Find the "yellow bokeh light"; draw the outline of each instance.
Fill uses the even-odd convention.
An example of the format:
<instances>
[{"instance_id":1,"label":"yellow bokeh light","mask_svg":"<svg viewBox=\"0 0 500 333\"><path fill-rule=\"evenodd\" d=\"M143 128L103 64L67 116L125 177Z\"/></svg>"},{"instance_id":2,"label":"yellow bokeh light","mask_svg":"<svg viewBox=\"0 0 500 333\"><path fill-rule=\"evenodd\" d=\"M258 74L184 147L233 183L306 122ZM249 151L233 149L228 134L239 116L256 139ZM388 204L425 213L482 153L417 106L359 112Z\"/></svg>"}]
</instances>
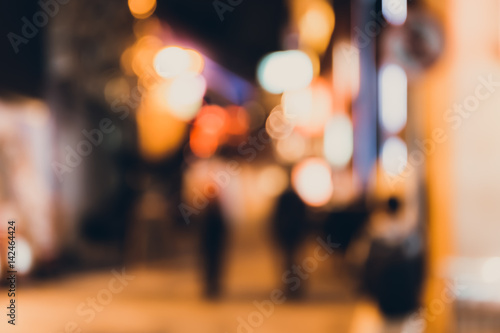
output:
<instances>
[{"instance_id":1,"label":"yellow bokeh light","mask_svg":"<svg viewBox=\"0 0 500 333\"><path fill-rule=\"evenodd\" d=\"M157 5L156 0L129 0L128 3L130 11L134 17L141 19L143 19L149 17L155 10Z\"/></svg>"},{"instance_id":2,"label":"yellow bokeh light","mask_svg":"<svg viewBox=\"0 0 500 333\"><path fill-rule=\"evenodd\" d=\"M132 60L131 67L134 73L139 77L146 74L152 72L151 65L155 56L162 45L162 41L158 38L154 36L149 35L143 37L137 41L133 47L132 54Z\"/></svg>"},{"instance_id":3,"label":"yellow bokeh light","mask_svg":"<svg viewBox=\"0 0 500 333\"><path fill-rule=\"evenodd\" d=\"M310 2L308 8L300 19L299 24L300 37L301 43L310 47L322 54L326 49L328 45L335 26L335 17L334 12L330 4L322 1Z\"/></svg>"},{"instance_id":4,"label":"yellow bokeh light","mask_svg":"<svg viewBox=\"0 0 500 333\"><path fill-rule=\"evenodd\" d=\"M187 130L187 124L168 113L153 107L146 106L139 109L137 113L137 120L139 139L139 145L141 153L144 157L150 160L157 160L168 156L179 149Z\"/></svg>"}]
</instances>

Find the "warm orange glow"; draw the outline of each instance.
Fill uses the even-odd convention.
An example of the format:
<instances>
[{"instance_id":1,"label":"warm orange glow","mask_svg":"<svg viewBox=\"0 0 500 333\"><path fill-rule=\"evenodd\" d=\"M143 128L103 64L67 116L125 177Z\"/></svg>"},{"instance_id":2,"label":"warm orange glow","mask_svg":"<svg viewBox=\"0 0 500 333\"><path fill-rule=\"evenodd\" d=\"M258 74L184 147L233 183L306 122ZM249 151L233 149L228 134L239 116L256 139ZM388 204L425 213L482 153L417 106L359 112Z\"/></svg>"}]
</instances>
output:
<instances>
[{"instance_id":1,"label":"warm orange glow","mask_svg":"<svg viewBox=\"0 0 500 333\"><path fill-rule=\"evenodd\" d=\"M122 69L124 73L130 76L131 76L135 73L134 72L132 68L132 64L134 52L133 47L128 47L122 54L120 58L120 64Z\"/></svg>"},{"instance_id":2,"label":"warm orange glow","mask_svg":"<svg viewBox=\"0 0 500 333\"><path fill-rule=\"evenodd\" d=\"M143 156L151 160L156 160L167 156L179 149L187 129L187 125L182 121L177 119L168 113L156 108L147 106L140 109L137 113L137 120L139 139L139 146Z\"/></svg>"},{"instance_id":3,"label":"warm orange glow","mask_svg":"<svg viewBox=\"0 0 500 333\"><path fill-rule=\"evenodd\" d=\"M147 18L148 17L153 13L156 8L156 0L129 0L128 3L130 11L134 17L141 19Z\"/></svg>"},{"instance_id":4,"label":"warm orange glow","mask_svg":"<svg viewBox=\"0 0 500 333\"><path fill-rule=\"evenodd\" d=\"M156 16L152 16L144 20L138 20L134 23L133 28L134 34L137 39L147 35L155 35L157 36L162 35L162 37L165 35L167 27L168 27L165 22L161 22Z\"/></svg>"},{"instance_id":5,"label":"warm orange glow","mask_svg":"<svg viewBox=\"0 0 500 333\"><path fill-rule=\"evenodd\" d=\"M156 84L149 94L151 103L153 103L155 108L161 109L163 112L167 112L179 119L185 121L189 121L193 119L199 111L202 103L206 87L206 83L203 77L199 76L183 76L170 81L166 81Z\"/></svg>"},{"instance_id":6,"label":"warm orange glow","mask_svg":"<svg viewBox=\"0 0 500 333\"><path fill-rule=\"evenodd\" d=\"M243 107L234 105L226 107L226 111L228 116L228 120L226 128L227 133L231 135L240 136L238 135L243 135L247 132L249 125L249 117L246 111Z\"/></svg>"},{"instance_id":7,"label":"warm orange glow","mask_svg":"<svg viewBox=\"0 0 500 333\"><path fill-rule=\"evenodd\" d=\"M162 41L156 37L147 35L138 40L133 47L132 52L132 58L131 67L133 71L137 76L141 76L147 74L153 73L152 66L153 60L155 55L162 45Z\"/></svg>"},{"instance_id":8,"label":"warm orange glow","mask_svg":"<svg viewBox=\"0 0 500 333\"><path fill-rule=\"evenodd\" d=\"M278 141L275 146L275 150L278 158L280 162L290 164L296 162L304 157L307 147L305 138L298 133L294 132L289 136Z\"/></svg>"},{"instance_id":9,"label":"warm orange glow","mask_svg":"<svg viewBox=\"0 0 500 333\"><path fill-rule=\"evenodd\" d=\"M300 39L302 43L320 53L324 52L327 47L334 29L335 23L335 16L331 5L326 2L320 1L316 1L310 3L307 9L300 19L299 23Z\"/></svg>"},{"instance_id":10,"label":"warm orange glow","mask_svg":"<svg viewBox=\"0 0 500 333\"><path fill-rule=\"evenodd\" d=\"M329 165L323 159L317 158L309 158L294 167L292 171L292 183L295 190L302 200L311 206L318 207L327 204L331 199L333 192L332 174Z\"/></svg>"},{"instance_id":11,"label":"warm orange glow","mask_svg":"<svg viewBox=\"0 0 500 333\"><path fill-rule=\"evenodd\" d=\"M203 131L210 134L214 134L220 137L225 131L227 120L227 116L225 110L221 107L217 105L205 105L201 110L198 117L196 119L194 125L195 127L203 129Z\"/></svg>"},{"instance_id":12,"label":"warm orange glow","mask_svg":"<svg viewBox=\"0 0 500 333\"><path fill-rule=\"evenodd\" d=\"M330 86L324 80L316 79L308 88L301 90L287 92L283 94L282 103L285 112L286 118L292 122L300 132L309 135L317 135L321 134L327 121L332 113L333 105L333 100Z\"/></svg>"},{"instance_id":13,"label":"warm orange glow","mask_svg":"<svg viewBox=\"0 0 500 333\"><path fill-rule=\"evenodd\" d=\"M239 138L248 132L249 123L248 114L244 108L235 105L229 106L225 109L217 105L207 105L202 107L194 122L190 137L190 146L195 155L204 158L212 156L220 145L225 144L238 145L241 141Z\"/></svg>"},{"instance_id":14,"label":"warm orange glow","mask_svg":"<svg viewBox=\"0 0 500 333\"><path fill-rule=\"evenodd\" d=\"M190 138L190 146L193 153L199 157L203 158L207 158L213 155L216 151L218 147L219 143L216 134L206 132L203 128L195 128L191 131Z\"/></svg>"},{"instance_id":15,"label":"warm orange glow","mask_svg":"<svg viewBox=\"0 0 500 333\"><path fill-rule=\"evenodd\" d=\"M216 152L218 145L225 140L225 130L227 122L227 116L225 111L222 107L215 105L205 105L201 110L193 125L193 128L190 135L190 147L194 154L202 158L207 158L211 156Z\"/></svg>"},{"instance_id":16,"label":"warm orange glow","mask_svg":"<svg viewBox=\"0 0 500 333\"><path fill-rule=\"evenodd\" d=\"M334 46L333 53L333 85L336 95L343 99L344 105L340 105L343 108L347 107L348 99L353 99L358 95L360 76L360 68L359 49L350 43L345 41L341 41Z\"/></svg>"},{"instance_id":17,"label":"warm orange glow","mask_svg":"<svg viewBox=\"0 0 500 333\"><path fill-rule=\"evenodd\" d=\"M273 197L277 196L283 192L287 188L288 184L288 177L287 173L283 168L276 165L270 165L263 168L259 173L257 177L257 187L260 191L260 192L266 196Z\"/></svg>"}]
</instances>

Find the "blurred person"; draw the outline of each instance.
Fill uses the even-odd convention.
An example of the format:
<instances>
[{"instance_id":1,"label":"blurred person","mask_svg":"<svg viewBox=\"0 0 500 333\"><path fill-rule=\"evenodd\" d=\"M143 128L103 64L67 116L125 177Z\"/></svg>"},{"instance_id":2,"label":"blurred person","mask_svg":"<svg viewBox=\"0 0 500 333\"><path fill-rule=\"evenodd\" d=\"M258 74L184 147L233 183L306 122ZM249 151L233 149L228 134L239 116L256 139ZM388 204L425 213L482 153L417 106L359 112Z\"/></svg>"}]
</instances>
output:
<instances>
[{"instance_id":1,"label":"blurred person","mask_svg":"<svg viewBox=\"0 0 500 333\"><path fill-rule=\"evenodd\" d=\"M284 271L291 269L297 262L297 256L300 248L306 238L308 229L307 216L307 208L305 204L296 193L291 189L287 189L279 198L277 204L272 227L274 237L284 256ZM300 287L296 290L286 289L287 298L300 298L303 291Z\"/></svg>"},{"instance_id":2,"label":"blurred person","mask_svg":"<svg viewBox=\"0 0 500 333\"><path fill-rule=\"evenodd\" d=\"M225 258L225 254L227 247L228 231L226 218L224 216L218 198L213 198L208 204L202 217L202 228L200 254L202 262L203 275L205 284L205 288L204 293L207 298L216 298L220 296L221 292L221 279Z\"/></svg>"},{"instance_id":3,"label":"blurred person","mask_svg":"<svg viewBox=\"0 0 500 333\"><path fill-rule=\"evenodd\" d=\"M339 249L345 251L355 236L365 224L369 216L369 209L365 203L364 197L361 196L350 203L336 209L328 214L325 220L324 229L325 235L330 235L333 242L340 244Z\"/></svg>"},{"instance_id":4,"label":"blurred person","mask_svg":"<svg viewBox=\"0 0 500 333\"><path fill-rule=\"evenodd\" d=\"M364 283L368 292L375 297L383 313L389 316L402 316L412 311L418 306L420 293L424 277L424 257L422 236L415 227L416 219L404 206L398 198L390 197L383 208L374 212L370 219L364 241L368 243L368 251L364 266Z\"/></svg>"}]
</instances>

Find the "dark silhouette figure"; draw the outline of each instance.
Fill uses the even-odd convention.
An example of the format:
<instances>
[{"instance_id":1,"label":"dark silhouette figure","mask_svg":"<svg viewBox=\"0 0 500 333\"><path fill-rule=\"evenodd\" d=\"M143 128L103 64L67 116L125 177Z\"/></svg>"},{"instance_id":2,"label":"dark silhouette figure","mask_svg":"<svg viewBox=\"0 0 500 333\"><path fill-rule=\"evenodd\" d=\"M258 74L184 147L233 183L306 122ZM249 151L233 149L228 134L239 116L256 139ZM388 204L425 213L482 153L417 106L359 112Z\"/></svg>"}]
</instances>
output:
<instances>
[{"instance_id":1,"label":"dark silhouette figure","mask_svg":"<svg viewBox=\"0 0 500 333\"><path fill-rule=\"evenodd\" d=\"M273 233L276 240L284 255L284 270L290 270L296 262L296 257L299 249L307 234L308 228L306 213L307 209L304 203L293 190L290 189L282 194L278 201L273 226ZM300 289L295 290L287 290L288 294L288 298L298 298L300 295Z\"/></svg>"},{"instance_id":2,"label":"dark silhouette figure","mask_svg":"<svg viewBox=\"0 0 500 333\"><path fill-rule=\"evenodd\" d=\"M399 317L407 314L414 310L419 306L418 302L425 274L424 270L425 264L425 259L423 249L423 240L421 234L417 228L398 243L390 242L383 238L375 238L372 242L369 256L366 264L365 285L370 293L376 298L383 313L390 317ZM386 208L388 212L387 218L395 217L401 208L401 204L399 200L393 197L388 200ZM393 223L399 222L396 218Z\"/></svg>"},{"instance_id":3,"label":"dark silhouette figure","mask_svg":"<svg viewBox=\"0 0 500 333\"><path fill-rule=\"evenodd\" d=\"M209 298L215 298L220 295L221 287L221 278L225 253L227 242L227 225L219 205L218 201L211 201L206 210L203 219L201 246L201 256L203 261L203 265L205 285L205 296Z\"/></svg>"},{"instance_id":4,"label":"dark silhouette figure","mask_svg":"<svg viewBox=\"0 0 500 333\"><path fill-rule=\"evenodd\" d=\"M353 238L361 229L365 225L369 215L369 210L362 197L346 206L329 213L326 219L324 227L324 233L331 238L333 243L339 243L339 251L345 251Z\"/></svg>"}]
</instances>

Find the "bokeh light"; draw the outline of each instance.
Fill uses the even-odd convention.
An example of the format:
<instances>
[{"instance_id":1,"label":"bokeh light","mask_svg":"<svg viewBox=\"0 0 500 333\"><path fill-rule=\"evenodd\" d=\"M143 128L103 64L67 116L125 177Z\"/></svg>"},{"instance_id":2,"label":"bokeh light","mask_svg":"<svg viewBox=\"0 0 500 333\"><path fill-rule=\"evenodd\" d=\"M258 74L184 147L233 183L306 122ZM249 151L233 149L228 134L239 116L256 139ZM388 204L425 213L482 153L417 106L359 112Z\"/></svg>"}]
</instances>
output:
<instances>
[{"instance_id":1,"label":"bokeh light","mask_svg":"<svg viewBox=\"0 0 500 333\"><path fill-rule=\"evenodd\" d=\"M130 11L134 17L141 19L143 19L149 17L155 10L157 5L156 0L128 0L128 4Z\"/></svg>"},{"instance_id":2,"label":"bokeh light","mask_svg":"<svg viewBox=\"0 0 500 333\"><path fill-rule=\"evenodd\" d=\"M190 73L201 74L203 71L205 64L204 58L203 57L198 51L191 49L186 49L186 53L188 54L189 60L189 65L187 71Z\"/></svg>"},{"instance_id":3,"label":"bokeh light","mask_svg":"<svg viewBox=\"0 0 500 333\"><path fill-rule=\"evenodd\" d=\"M217 105L207 105L202 107L199 114L195 120L193 126L193 128L190 134L190 147L192 152L197 156L203 158L207 158L213 155L216 151L219 145L224 142L225 138L227 123L227 115L225 110L221 107Z\"/></svg>"},{"instance_id":4,"label":"bokeh light","mask_svg":"<svg viewBox=\"0 0 500 333\"><path fill-rule=\"evenodd\" d=\"M348 164L353 154L353 128L351 120L345 115L340 114L332 117L327 124L325 128L323 149L326 160L332 165L338 168L343 168Z\"/></svg>"},{"instance_id":5,"label":"bokeh light","mask_svg":"<svg viewBox=\"0 0 500 333\"><path fill-rule=\"evenodd\" d=\"M202 104L204 95L206 90L206 82L202 75L185 75L174 79L174 80L168 87L166 98L168 106L168 111L180 119L188 121L194 118L198 112Z\"/></svg>"},{"instance_id":6,"label":"bokeh light","mask_svg":"<svg viewBox=\"0 0 500 333\"><path fill-rule=\"evenodd\" d=\"M385 141L382 147L382 165L385 172L390 175L396 176L403 172L406 167L407 163L407 147L405 143L400 138L396 137L391 137Z\"/></svg>"},{"instance_id":7,"label":"bokeh light","mask_svg":"<svg viewBox=\"0 0 500 333\"><path fill-rule=\"evenodd\" d=\"M394 25L402 25L406 21L407 15L407 0L382 0L382 12L385 19L390 23Z\"/></svg>"},{"instance_id":8,"label":"bokeh light","mask_svg":"<svg viewBox=\"0 0 500 333\"><path fill-rule=\"evenodd\" d=\"M310 3L307 9L300 19L299 24L300 37L301 43L311 48L320 53L324 52L327 47L335 25L335 17L333 9L329 3L321 1L315 1Z\"/></svg>"},{"instance_id":9,"label":"bokeh light","mask_svg":"<svg viewBox=\"0 0 500 333\"><path fill-rule=\"evenodd\" d=\"M380 90L379 91L379 104L380 114L379 112L380 121L384 129L390 133L397 133L406 125L407 117L407 76L403 68L397 65L390 64L385 66L380 70L379 79Z\"/></svg>"},{"instance_id":10,"label":"bokeh light","mask_svg":"<svg viewBox=\"0 0 500 333\"><path fill-rule=\"evenodd\" d=\"M491 283L500 281L500 257L491 257L493 258L488 258L484 263L482 267L481 273L482 275L483 281L487 283Z\"/></svg>"},{"instance_id":11,"label":"bokeh light","mask_svg":"<svg viewBox=\"0 0 500 333\"><path fill-rule=\"evenodd\" d=\"M274 197L280 194L287 188L288 184L288 176L286 171L282 167L275 165L269 165L260 170L257 180L257 186L261 193L265 195L270 197Z\"/></svg>"},{"instance_id":12,"label":"bokeh light","mask_svg":"<svg viewBox=\"0 0 500 333\"><path fill-rule=\"evenodd\" d=\"M131 60L131 65L123 64L127 67L130 66L134 73L139 77L153 72L152 67L153 60L155 55L162 46L162 41L155 36L149 35L142 37L132 46L131 53L127 54L128 50L126 50L122 56L122 61L125 62Z\"/></svg>"},{"instance_id":13,"label":"bokeh light","mask_svg":"<svg viewBox=\"0 0 500 333\"><path fill-rule=\"evenodd\" d=\"M353 99L358 95L360 83L360 68L359 49L355 46L348 42L344 41L335 44L333 51L333 79L334 83L333 86L337 94L338 94L345 98L349 95Z\"/></svg>"},{"instance_id":14,"label":"bokeh light","mask_svg":"<svg viewBox=\"0 0 500 333\"><path fill-rule=\"evenodd\" d=\"M239 106L235 105L231 105L224 108L227 115L226 127L225 130L228 135L228 143L236 145L240 143L242 137L248 132L249 126L249 116L247 112L244 107Z\"/></svg>"},{"instance_id":15,"label":"bokeh light","mask_svg":"<svg viewBox=\"0 0 500 333\"><path fill-rule=\"evenodd\" d=\"M290 95L286 92L283 99L285 114L296 126L297 130L309 136L320 135L323 131L325 124L331 115L333 108L333 98L331 88L325 80L318 78L313 81L310 87L301 92L294 92Z\"/></svg>"},{"instance_id":16,"label":"bokeh light","mask_svg":"<svg viewBox=\"0 0 500 333\"><path fill-rule=\"evenodd\" d=\"M305 155L307 146L305 139L300 133L294 132L289 136L277 141L275 145L275 152L276 150L278 160L283 163L288 164L294 163L298 161Z\"/></svg>"},{"instance_id":17,"label":"bokeh light","mask_svg":"<svg viewBox=\"0 0 500 333\"><path fill-rule=\"evenodd\" d=\"M33 264L33 257L32 250L30 245L24 238L18 237L16 240L16 251L18 254L16 257L17 262L16 263L16 267L17 271L21 274L26 274L30 272L32 268Z\"/></svg>"},{"instance_id":18,"label":"bokeh light","mask_svg":"<svg viewBox=\"0 0 500 333\"><path fill-rule=\"evenodd\" d=\"M332 196L334 187L333 186L331 170L328 164L323 159L317 158L310 158L295 166L292 171L292 183L295 190L305 203L314 207L319 207L324 205L329 202Z\"/></svg>"},{"instance_id":19,"label":"bokeh light","mask_svg":"<svg viewBox=\"0 0 500 333\"><path fill-rule=\"evenodd\" d=\"M309 85L313 77L313 66L310 58L304 52L296 50L290 50L271 53L263 58L259 64L257 74L259 82L264 89L271 93L278 94L288 90L293 90L305 88Z\"/></svg>"},{"instance_id":20,"label":"bokeh light","mask_svg":"<svg viewBox=\"0 0 500 333\"><path fill-rule=\"evenodd\" d=\"M313 112L313 93L312 88L308 87L303 89L298 90L294 90L285 92L282 96L282 102L283 109L287 118L288 119L295 124L303 124L307 123L310 119Z\"/></svg>"},{"instance_id":21,"label":"bokeh light","mask_svg":"<svg viewBox=\"0 0 500 333\"><path fill-rule=\"evenodd\" d=\"M137 122L139 138L139 145L142 155L149 160L157 160L170 155L174 152L179 149L187 130L187 126L185 122L175 117L160 107L153 101L146 101L145 105L140 108L137 113Z\"/></svg>"},{"instance_id":22,"label":"bokeh light","mask_svg":"<svg viewBox=\"0 0 500 333\"><path fill-rule=\"evenodd\" d=\"M265 124L266 130L269 136L274 139L282 139L288 137L292 133L294 126L293 120L290 119L285 113L281 105L278 105L272 110L267 119Z\"/></svg>"},{"instance_id":23,"label":"bokeh light","mask_svg":"<svg viewBox=\"0 0 500 333\"><path fill-rule=\"evenodd\" d=\"M156 71L159 76L166 78L171 78L179 75L186 72L190 66L191 59L189 53L185 50L179 47L174 46L170 46L162 49L155 55L154 62L154 66Z\"/></svg>"},{"instance_id":24,"label":"bokeh light","mask_svg":"<svg viewBox=\"0 0 500 333\"><path fill-rule=\"evenodd\" d=\"M158 51L154 58L154 68L158 75L165 78L172 78L186 73L201 74L204 67L204 60L201 54L195 50L189 49L185 49L175 46L169 46Z\"/></svg>"}]
</instances>

